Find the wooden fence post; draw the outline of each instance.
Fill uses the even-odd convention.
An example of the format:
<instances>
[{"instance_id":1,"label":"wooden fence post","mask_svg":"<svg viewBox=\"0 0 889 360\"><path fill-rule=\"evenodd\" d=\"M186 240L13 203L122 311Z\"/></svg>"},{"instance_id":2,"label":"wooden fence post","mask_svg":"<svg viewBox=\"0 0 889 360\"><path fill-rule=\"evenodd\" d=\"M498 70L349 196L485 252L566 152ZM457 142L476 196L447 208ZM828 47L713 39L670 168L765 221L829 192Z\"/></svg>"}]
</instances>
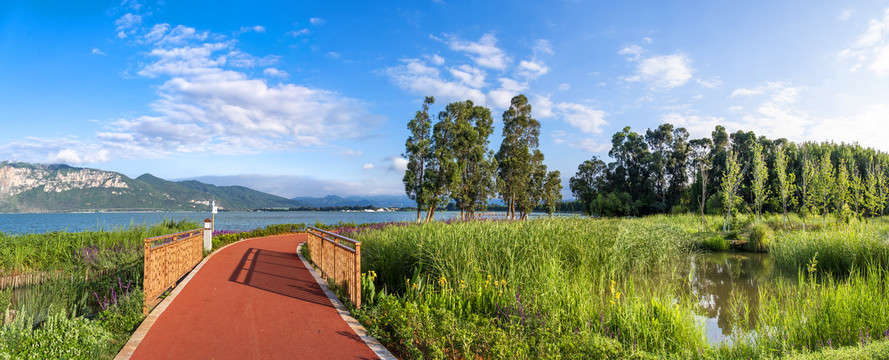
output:
<instances>
[{"instance_id":1,"label":"wooden fence post","mask_svg":"<svg viewBox=\"0 0 889 360\"><path fill-rule=\"evenodd\" d=\"M361 308L361 278L360 280L361 272L361 243L356 241L355 246L355 279L353 287L353 290L355 294L355 304L356 308Z\"/></svg>"}]
</instances>

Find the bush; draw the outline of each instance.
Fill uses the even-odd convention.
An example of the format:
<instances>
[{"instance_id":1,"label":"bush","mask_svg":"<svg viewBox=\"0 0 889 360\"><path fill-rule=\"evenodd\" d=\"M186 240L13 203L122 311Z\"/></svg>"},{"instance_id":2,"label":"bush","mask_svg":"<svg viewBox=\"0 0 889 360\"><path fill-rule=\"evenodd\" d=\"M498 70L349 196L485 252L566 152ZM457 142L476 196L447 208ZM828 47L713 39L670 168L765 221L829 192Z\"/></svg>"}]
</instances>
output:
<instances>
[{"instance_id":1,"label":"bush","mask_svg":"<svg viewBox=\"0 0 889 360\"><path fill-rule=\"evenodd\" d=\"M142 308L143 304L143 293L141 290L135 291L121 297L117 304L109 306L98 315L99 324L104 328L113 334L129 336L141 323L143 318Z\"/></svg>"},{"instance_id":2,"label":"bush","mask_svg":"<svg viewBox=\"0 0 889 360\"><path fill-rule=\"evenodd\" d=\"M101 326L82 317L69 317L65 311L57 311L52 314L38 327L33 326L32 317L27 314L19 314L11 323L4 325L0 331L0 355L4 355L18 359L93 359L107 357L110 351L112 335Z\"/></svg>"},{"instance_id":3,"label":"bush","mask_svg":"<svg viewBox=\"0 0 889 360\"><path fill-rule=\"evenodd\" d=\"M765 252L772 244L774 237L774 232L767 224L756 224L751 229L751 231L748 237L747 250L752 251Z\"/></svg>"},{"instance_id":4,"label":"bush","mask_svg":"<svg viewBox=\"0 0 889 360\"><path fill-rule=\"evenodd\" d=\"M708 237L697 243L698 248L701 250L713 252L724 252L728 250L728 243L723 237L718 235Z\"/></svg>"}]
</instances>

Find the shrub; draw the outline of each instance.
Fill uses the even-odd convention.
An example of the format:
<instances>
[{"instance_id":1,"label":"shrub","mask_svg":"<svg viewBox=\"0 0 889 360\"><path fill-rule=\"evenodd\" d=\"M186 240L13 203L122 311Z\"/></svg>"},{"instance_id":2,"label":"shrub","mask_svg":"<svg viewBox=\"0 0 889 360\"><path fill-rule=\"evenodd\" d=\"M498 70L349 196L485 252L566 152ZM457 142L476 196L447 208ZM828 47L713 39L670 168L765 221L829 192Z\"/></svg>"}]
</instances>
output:
<instances>
[{"instance_id":1,"label":"shrub","mask_svg":"<svg viewBox=\"0 0 889 360\"><path fill-rule=\"evenodd\" d=\"M748 250L753 251L765 252L772 244L774 237L774 232L768 225L760 223L762 224L757 224L752 227L748 237L748 242L746 245Z\"/></svg>"},{"instance_id":2,"label":"shrub","mask_svg":"<svg viewBox=\"0 0 889 360\"><path fill-rule=\"evenodd\" d=\"M19 314L11 323L4 325L0 331L0 355L6 355L12 358L21 359L93 359L106 357L110 350L112 335L101 326L82 317L69 317L65 311L55 311L38 327L33 326L33 317L26 313Z\"/></svg>"},{"instance_id":3,"label":"shrub","mask_svg":"<svg viewBox=\"0 0 889 360\"><path fill-rule=\"evenodd\" d=\"M722 236L718 235L707 237L697 243L699 249L712 252L724 252L728 250L728 243Z\"/></svg>"}]
</instances>

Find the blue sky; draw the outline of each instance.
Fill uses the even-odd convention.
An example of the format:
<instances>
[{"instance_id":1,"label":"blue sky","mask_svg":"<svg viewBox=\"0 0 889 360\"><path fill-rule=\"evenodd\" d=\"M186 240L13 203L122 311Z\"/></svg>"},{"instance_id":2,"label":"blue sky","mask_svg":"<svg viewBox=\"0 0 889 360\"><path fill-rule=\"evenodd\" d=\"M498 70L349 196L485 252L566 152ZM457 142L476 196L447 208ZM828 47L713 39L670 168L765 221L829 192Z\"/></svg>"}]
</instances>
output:
<instances>
[{"instance_id":1,"label":"blue sky","mask_svg":"<svg viewBox=\"0 0 889 360\"><path fill-rule=\"evenodd\" d=\"M400 194L406 126L426 95L436 96L435 112L449 102L468 99L492 108L496 127L491 146L499 147L502 113L512 95L526 93L541 124L540 148L550 169L561 170L564 184L583 160L607 154L612 134L628 125L640 132L664 122L687 128L694 138L708 136L716 124L777 138L855 142L889 152L889 5L879 1L752 1L736 3L706 1L588 2L580 1L520 2L391 1L387 2L206 2L202 1L46 2L12 0L0 3L0 159L46 163L60 163L118 171L132 177L148 172L168 180L210 176L218 184L242 184L286 196Z\"/></svg>"}]
</instances>

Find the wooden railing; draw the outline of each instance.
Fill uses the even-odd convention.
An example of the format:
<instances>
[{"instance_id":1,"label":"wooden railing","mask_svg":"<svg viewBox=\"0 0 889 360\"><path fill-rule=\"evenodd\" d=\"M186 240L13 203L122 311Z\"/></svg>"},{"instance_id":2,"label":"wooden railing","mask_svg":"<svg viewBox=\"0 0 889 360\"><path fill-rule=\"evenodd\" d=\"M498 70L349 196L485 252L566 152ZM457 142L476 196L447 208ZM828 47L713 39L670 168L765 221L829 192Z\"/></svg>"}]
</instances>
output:
<instances>
[{"instance_id":1,"label":"wooden railing","mask_svg":"<svg viewBox=\"0 0 889 360\"><path fill-rule=\"evenodd\" d=\"M323 277L333 280L334 284L341 285L346 289L350 300L358 309L361 305L361 285L360 281L361 261L361 242L337 234L311 227L307 227L308 243L311 259L320 270Z\"/></svg>"},{"instance_id":2,"label":"wooden railing","mask_svg":"<svg viewBox=\"0 0 889 360\"><path fill-rule=\"evenodd\" d=\"M144 298L143 314L147 316L149 310L159 302L158 298L168 289L175 285L178 280L187 274L200 262L203 257L202 228L178 233L144 239L144 282L143 286Z\"/></svg>"}]
</instances>

